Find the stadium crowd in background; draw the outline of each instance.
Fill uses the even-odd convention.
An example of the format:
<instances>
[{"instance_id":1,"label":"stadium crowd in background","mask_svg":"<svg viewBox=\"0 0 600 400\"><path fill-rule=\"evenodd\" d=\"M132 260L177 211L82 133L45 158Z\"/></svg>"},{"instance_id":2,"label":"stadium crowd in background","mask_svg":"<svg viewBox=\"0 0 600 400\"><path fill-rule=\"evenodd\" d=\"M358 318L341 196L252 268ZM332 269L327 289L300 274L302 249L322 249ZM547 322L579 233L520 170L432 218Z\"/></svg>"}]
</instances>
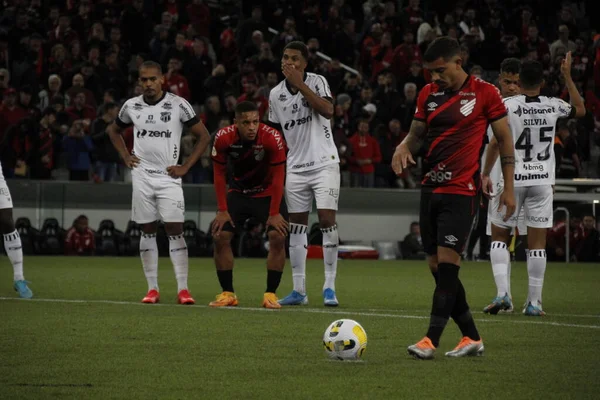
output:
<instances>
[{"instance_id":1,"label":"stadium crowd in background","mask_svg":"<svg viewBox=\"0 0 600 400\"><path fill-rule=\"evenodd\" d=\"M569 98L559 75L560 61L568 50L573 52L573 78L584 96L589 111L585 119L561 125L555 146L559 151L558 177L597 177L600 137L600 36L586 13L590 1L511 1L485 0L436 2L428 0L350 2L343 0L268 1L261 6L239 1L122 0L74 1L15 0L4 2L0 22L0 153L6 178L60 179L106 181L129 179L104 130L114 117L114 110L128 97L141 93L137 80L137 67L145 60L159 61L165 70L165 89L185 98L192 103L211 133L232 122L234 105L244 99L256 102L264 119L269 91L283 78L280 65L281 52L286 43L298 39L306 42L310 51L308 70L326 76L335 99L334 131L342 162L342 186L416 187L420 179L418 168L396 178L390 169L391 151L405 136L410 126L418 91L428 82L422 68L422 53L435 36L448 35L460 40L468 72L494 83L502 59L509 56L542 61L545 68L544 94ZM186 176L187 183L210 183L212 166L208 155ZM319 50L333 58L330 62L318 56ZM130 147L133 139L131 128L125 135ZM348 72L340 63L347 65L359 73ZM367 130L359 128L362 121L368 122ZM184 143L194 140L185 136Z\"/></svg>"}]
</instances>

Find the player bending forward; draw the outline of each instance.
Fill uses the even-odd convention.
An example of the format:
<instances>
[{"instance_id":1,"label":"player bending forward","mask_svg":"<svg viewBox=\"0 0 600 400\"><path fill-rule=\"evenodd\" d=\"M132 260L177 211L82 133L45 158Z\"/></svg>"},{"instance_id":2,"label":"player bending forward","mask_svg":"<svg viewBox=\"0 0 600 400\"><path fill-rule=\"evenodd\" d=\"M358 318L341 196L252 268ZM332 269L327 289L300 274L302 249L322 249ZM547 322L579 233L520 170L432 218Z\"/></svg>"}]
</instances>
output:
<instances>
[{"instance_id":1,"label":"player bending forward","mask_svg":"<svg viewBox=\"0 0 600 400\"><path fill-rule=\"evenodd\" d=\"M453 351L447 352L445 356L456 357L483 355L484 347L467 303L465 290L459 278L461 255L479 203L480 178L480 156L487 127L489 123L500 144L501 160L506 186L499 203L507 208L509 217L515 209L512 187L514 158L512 142L506 116L506 109L497 88L486 82L469 75L463 70L460 46L456 40L448 37L439 37L430 44L424 55L424 65L431 72L432 82L423 88L419 95L415 114L408 135L396 149L392 162L393 170L399 175L410 163L414 164L413 156L420 147L420 142L425 139L427 150L424 165L425 176L422 182L420 209L420 222L424 248L428 256L428 264L436 282L429 327L425 337L407 349L409 354L419 359L433 359L444 329L450 317L457 323L463 337Z\"/></svg>"},{"instance_id":2,"label":"player bending forward","mask_svg":"<svg viewBox=\"0 0 600 400\"><path fill-rule=\"evenodd\" d=\"M0 228L3 235L5 250L13 268L13 287L20 297L28 299L32 298L33 294L24 278L23 267L23 256L22 245L19 233L15 228L15 224L13 218L13 206L10 192L3 175L1 163L0 165Z\"/></svg>"},{"instance_id":3,"label":"player bending forward","mask_svg":"<svg viewBox=\"0 0 600 400\"><path fill-rule=\"evenodd\" d=\"M507 235L498 231L497 227L492 230L491 218L493 214L499 207L499 201L503 186L500 162L498 159L488 176L482 174L482 184L490 185L489 181L494 182L494 186L489 186L489 196L490 200L486 211L487 215L486 234L491 237L491 243L490 255L493 274L497 289L497 295L491 303L484 308L483 312L492 314L513 312L512 298L510 281L511 271L510 254L508 250L515 228ZM514 58L507 58L501 63L498 84L501 94L504 99L520 94L519 75L521 60ZM517 231L522 240L527 241L527 231L522 208L521 212L514 214L518 216ZM492 142L493 134L491 126L488 130L488 142ZM482 163L482 172L485 159L485 154ZM497 140L493 144L497 146Z\"/></svg>"},{"instance_id":4,"label":"player bending forward","mask_svg":"<svg viewBox=\"0 0 600 400\"><path fill-rule=\"evenodd\" d=\"M175 273L178 287L178 304L194 304L194 300L189 293L187 284L188 272L188 257L187 246L183 236L183 227L185 206L181 179L198 160L210 142L210 137L205 127L199 120L190 104L184 98L161 90L164 79L160 65L148 60L139 67L139 81L143 88L143 95L129 99L122 107L115 122L106 128L111 140L127 167L132 168L132 219L142 226L143 233L140 243L140 255L149 290L142 303L157 303L159 299L158 272L158 253L156 236L159 218L165 223L165 229L169 237L169 252ZM188 127L199 139L192 153L183 165L176 165L180 155L180 143L184 125ZM133 153L129 155L121 134L122 129L132 124L134 125L134 144Z\"/></svg>"},{"instance_id":5,"label":"player bending forward","mask_svg":"<svg viewBox=\"0 0 600 400\"><path fill-rule=\"evenodd\" d=\"M293 292L278 302L282 305L308 304L305 281L306 271L308 216L312 208L313 196L316 201L319 223L323 236L323 251L325 274L325 282L323 288L324 305L329 306L338 306L338 301L335 292L335 282L337 270L339 237L336 222L340 182L339 157L333 138L330 119L333 115L332 97L328 83L321 75L304 72L307 66L308 50L304 42L294 41L287 44L284 50L282 60L282 70L286 79L271 90L269 100L269 119L272 123L280 125L289 149L287 163L286 190L286 200L290 215L290 259L293 277Z\"/></svg>"},{"instance_id":6,"label":"player bending forward","mask_svg":"<svg viewBox=\"0 0 600 400\"><path fill-rule=\"evenodd\" d=\"M258 108L253 102L241 102L235 108L235 124L221 129L216 134L211 155L214 163L214 183L218 205L217 215L212 225L212 232L214 239L214 256L218 278L223 291L209 305L213 307L238 306L238 300L233 287L233 273L234 261L231 243L236 228L241 228L247 219L254 218L266 225L268 231L269 249L267 260L267 287L264 296L262 306L271 309L281 308L276 295L286 260L285 244L288 228L286 207L282 200L284 184L286 159L284 139L276 129L260 123ZM233 166L228 193L226 187L227 161Z\"/></svg>"},{"instance_id":7,"label":"player bending forward","mask_svg":"<svg viewBox=\"0 0 600 400\"><path fill-rule=\"evenodd\" d=\"M553 225L553 188L555 177L555 162L553 149L556 123L559 118L581 117L585 115L584 102L571 77L571 54L569 51L561 65L561 69L572 105L558 98L540 96L540 91L544 82L542 65L536 61L527 61L522 63L520 72L521 94L505 100L509 113L509 122L515 146L515 170L514 181L517 212L523 207L527 228L529 255L527 261L527 267L529 278L528 297L523 310L524 315L541 316L545 314L542 308L542 291L546 265L546 241L547 229ZM517 218L512 217L507 220L501 210L494 209L491 217L492 231L504 243L508 240L511 229L517 225ZM506 275L506 265L497 261L507 257L505 248L491 246L491 257L495 273ZM497 156L497 146L492 139L486 159L483 176L489 175ZM492 183L485 183L483 191L487 192Z\"/></svg>"}]
</instances>

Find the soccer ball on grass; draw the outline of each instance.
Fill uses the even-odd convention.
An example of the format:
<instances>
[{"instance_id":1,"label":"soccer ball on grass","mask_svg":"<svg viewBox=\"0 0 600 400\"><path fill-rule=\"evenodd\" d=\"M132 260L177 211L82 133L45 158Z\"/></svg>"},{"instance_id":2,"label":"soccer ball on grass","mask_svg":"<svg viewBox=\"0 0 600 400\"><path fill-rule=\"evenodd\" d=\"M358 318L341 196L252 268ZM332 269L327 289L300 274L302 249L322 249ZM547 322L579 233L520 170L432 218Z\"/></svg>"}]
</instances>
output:
<instances>
[{"instance_id":1,"label":"soccer ball on grass","mask_svg":"<svg viewBox=\"0 0 600 400\"><path fill-rule=\"evenodd\" d=\"M331 323L325 332L323 338L323 343L326 353L331 359L338 360L356 360L360 359L366 350L367 342L367 334L363 327L356 321L348 319L340 319Z\"/></svg>"}]
</instances>

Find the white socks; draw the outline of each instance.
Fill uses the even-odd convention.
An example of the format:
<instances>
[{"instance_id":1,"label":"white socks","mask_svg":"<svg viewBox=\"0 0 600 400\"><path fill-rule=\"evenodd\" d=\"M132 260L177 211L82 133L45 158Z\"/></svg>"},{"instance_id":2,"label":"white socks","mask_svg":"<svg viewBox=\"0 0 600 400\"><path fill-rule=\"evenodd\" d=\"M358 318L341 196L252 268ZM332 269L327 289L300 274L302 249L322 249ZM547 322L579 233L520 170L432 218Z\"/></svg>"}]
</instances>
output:
<instances>
[{"instance_id":1,"label":"white socks","mask_svg":"<svg viewBox=\"0 0 600 400\"><path fill-rule=\"evenodd\" d=\"M337 226L335 223L334 225L328 228L321 229L323 236L323 252L324 260L325 282L322 290L329 288L335 291L335 283L337 271L339 238Z\"/></svg>"},{"instance_id":2,"label":"white socks","mask_svg":"<svg viewBox=\"0 0 600 400\"><path fill-rule=\"evenodd\" d=\"M159 290L157 281L158 269L158 251L156 239L156 234L142 234L140 241L140 254L144 271L148 284L148 289L150 290L154 289Z\"/></svg>"},{"instance_id":3,"label":"white socks","mask_svg":"<svg viewBox=\"0 0 600 400\"><path fill-rule=\"evenodd\" d=\"M304 296L306 293L306 288L305 284L306 274L306 268L307 246L308 245L307 234L308 226L300 224L290 223L290 247L289 251L290 255L290 262L292 267L293 281L293 289Z\"/></svg>"},{"instance_id":4,"label":"white socks","mask_svg":"<svg viewBox=\"0 0 600 400\"><path fill-rule=\"evenodd\" d=\"M22 243L19 234L16 230L11 233L4 234L4 246L8 257L13 267L14 281L24 280L23 269L23 260Z\"/></svg>"},{"instance_id":5,"label":"white socks","mask_svg":"<svg viewBox=\"0 0 600 400\"><path fill-rule=\"evenodd\" d=\"M546 252L544 249L538 249L536 250L530 250L527 265L529 280L529 288L528 301L533 305L541 308L542 300L542 290L547 261Z\"/></svg>"},{"instance_id":6,"label":"white socks","mask_svg":"<svg viewBox=\"0 0 600 400\"><path fill-rule=\"evenodd\" d=\"M503 297L509 293L509 275L510 255L506 244L500 241L495 241L491 243L490 257L494 277L497 288L497 297Z\"/></svg>"},{"instance_id":7,"label":"white socks","mask_svg":"<svg viewBox=\"0 0 600 400\"><path fill-rule=\"evenodd\" d=\"M178 287L178 292L187 288L188 268L188 249L183 234L173 236L169 236L169 252L176 278Z\"/></svg>"}]
</instances>

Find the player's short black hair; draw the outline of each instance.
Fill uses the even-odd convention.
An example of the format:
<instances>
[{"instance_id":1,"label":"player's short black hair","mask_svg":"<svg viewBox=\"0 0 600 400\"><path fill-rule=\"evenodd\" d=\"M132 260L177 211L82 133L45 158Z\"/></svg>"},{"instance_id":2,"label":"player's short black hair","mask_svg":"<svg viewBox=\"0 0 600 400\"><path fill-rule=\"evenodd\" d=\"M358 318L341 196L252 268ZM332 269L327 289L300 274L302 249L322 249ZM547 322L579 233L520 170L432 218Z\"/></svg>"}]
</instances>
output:
<instances>
[{"instance_id":1,"label":"player's short black hair","mask_svg":"<svg viewBox=\"0 0 600 400\"><path fill-rule=\"evenodd\" d=\"M304 43L300 41L292 41L285 46L283 50L284 52L286 49L299 50L302 55L305 61L307 61L309 56L308 53L308 49L305 43Z\"/></svg>"},{"instance_id":2,"label":"player's short black hair","mask_svg":"<svg viewBox=\"0 0 600 400\"><path fill-rule=\"evenodd\" d=\"M537 87L541 85L544 79L543 74L543 67L541 63L537 61L531 60L527 60L522 63L521 66L519 78L520 78L521 86L525 89L532 89Z\"/></svg>"},{"instance_id":3,"label":"player's short black hair","mask_svg":"<svg viewBox=\"0 0 600 400\"><path fill-rule=\"evenodd\" d=\"M521 63L521 61L517 58L510 57L503 60L500 66L500 73L518 74L520 73Z\"/></svg>"},{"instance_id":4,"label":"player's short black hair","mask_svg":"<svg viewBox=\"0 0 600 400\"><path fill-rule=\"evenodd\" d=\"M423 58L425 62L432 62L442 57L446 62L447 61L456 56L460 55L461 51L461 46L457 40L448 36L443 36L437 38L430 43L426 50Z\"/></svg>"},{"instance_id":5,"label":"player's short black hair","mask_svg":"<svg viewBox=\"0 0 600 400\"><path fill-rule=\"evenodd\" d=\"M252 102L248 101L244 101L239 103L238 103L235 108L235 115L237 116L247 112L254 112L254 111L258 112L258 108L256 104Z\"/></svg>"},{"instance_id":6,"label":"player's short black hair","mask_svg":"<svg viewBox=\"0 0 600 400\"><path fill-rule=\"evenodd\" d=\"M154 61L150 60L146 60L140 65L139 69L154 69L158 71L161 76L163 74L162 67L160 64Z\"/></svg>"}]
</instances>

